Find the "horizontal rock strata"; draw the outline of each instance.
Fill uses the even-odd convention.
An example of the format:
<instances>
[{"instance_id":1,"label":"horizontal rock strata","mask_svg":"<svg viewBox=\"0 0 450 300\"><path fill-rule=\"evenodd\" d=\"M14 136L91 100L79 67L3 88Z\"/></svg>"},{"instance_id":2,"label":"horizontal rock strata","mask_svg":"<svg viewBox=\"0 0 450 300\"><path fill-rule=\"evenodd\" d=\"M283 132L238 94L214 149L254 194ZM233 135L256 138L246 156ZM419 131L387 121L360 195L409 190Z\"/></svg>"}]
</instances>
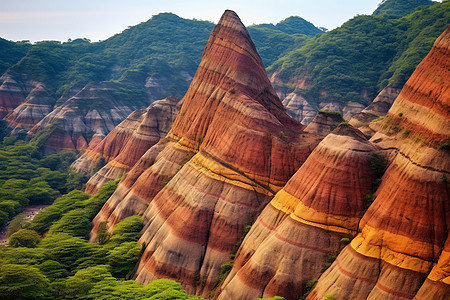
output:
<instances>
[{"instance_id":1,"label":"horizontal rock strata","mask_svg":"<svg viewBox=\"0 0 450 300\"><path fill-rule=\"evenodd\" d=\"M162 100L155 101L146 109L138 110L132 113L102 140L99 144L92 148L87 149L85 152L73 165L76 170L88 173L92 175L86 186L86 193L94 194L105 182L117 179L130 170L146 151L168 133L180 109L181 105L180 99L175 97L169 97ZM107 164L100 169L95 170L103 162ZM92 171L96 171L94 175Z\"/></svg>"},{"instance_id":2,"label":"horizontal rock strata","mask_svg":"<svg viewBox=\"0 0 450 300\"><path fill-rule=\"evenodd\" d=\"M316 136L302 132L304 126L289 117L270 84L261 60L246 29L233 11L226 11L213 31L204 51L203 57L196 74L184 98L183 105L168 135L147 151L131 170L94 220L93 239L99 223L107 220L110 227L123 218L131 214L142 213L145 226L140 242L147 245L137 269L136 280L143 283L162 277L171 278L181 282L188 292L207 296L214 286L222 264L227 261L242 233L244 226L252 223L274 194L281 189L296 170L306 159L320 139Z\"/></svg>"},{"instance_id":3,"label":"horizontal rock strata","mask_svg":"<svg viewBox=\"0 0 450 300\"><path fill-rule=\"evenodd\" d=\"M305 286L308 281L317 278L322 272L324 267L332 257L338 254L345 244L342 238L351 239L356 233L359 221L365 210L366 196L370 191L375 176L370 166L375 149L358 130L346 124L340 126L322 141L281 191L277 193L258 218L237 253L233 268L221 288L218 299L254 299L260 297L282 296L288 299L297 299L306 292Z\"/></svg>"},{"instance_id":4,"label":"horizontal rock strata","mask_svg":"<svg viewBox=\"0 0 450 300\"><path fill-rule=\"evenodd\" d=\"M51 126L55 127L44 145L50 153L61 150L85 150L89 145L93 147L98 143L133 111L136 109L143 108L147 99L135 99L134 103L124 102L120 95L115 94L118 84L113 82L102 82L104 83L89 84L76 94L56 108L31 129L29 133L35 133L42 129Z\"/></svg>"},{"instance_id":5,"label":"horizontal rock strata","mask_svg":"<svg viewBox=\"0 0 450 300\"><path fill-rule=\"evenodd\" d=\"M322 299L328 294L332 294L337 298L364 299L410 299L423 296L444 295L449 289L445 264L448 260L446 251L444 247L450 226L450 208L447 178L450 178L450 162L447 150L437 145L448 140L450 127L450 64L450 27L436 41L431 51L416 69L389 111L383 125L370 141L389 152L390 164L376 193L376 198L360 222L360 232L341 253L333 264L321 277L308 299Z\"/></svg>"}]
</instances>

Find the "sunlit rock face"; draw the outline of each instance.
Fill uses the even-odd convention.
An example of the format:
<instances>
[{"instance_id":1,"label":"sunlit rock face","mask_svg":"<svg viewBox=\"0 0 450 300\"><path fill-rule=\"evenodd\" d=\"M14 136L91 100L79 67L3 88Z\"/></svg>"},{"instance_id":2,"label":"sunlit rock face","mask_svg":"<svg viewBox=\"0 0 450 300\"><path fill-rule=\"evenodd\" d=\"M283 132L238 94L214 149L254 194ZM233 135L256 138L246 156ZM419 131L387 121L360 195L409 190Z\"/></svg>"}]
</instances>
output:
<instances>
[{"instance_id":1,"label":"sunlit rock face","mask_svg":"<svg viewBox=\"0 0 450 300\"><path fill-rule=\"evenodd\" d=\"M359 224L359 233L339 255L333 264L321 277L308 299L322 299L329 294L333 294L336 299L434 299L448 299L449 284L448 253L448 233L450 225L450 208L448 179L450 172L450 162L447 144L450 136L450 27L437 39L429 54L418 66L402 90L385 118L379 125L377 132L370 141L384 151L390 162L376 193L376 197Z\"/></svg>"},{"instance_id":2,"label":"sunlit rock face","mask_svg":"<svg viewBox=\"0 0 450 300\"><path fill-rule=\"evenodd\" d=\"M359 222L366 208L366 196L370 191L375 175L371 168L371 162L376 149L358 130L349 125L343 124L326 137L316 148L301 167L261 213L238 251L232 271L216 293L220 293L217 299L254 299L260 297L282 296L287 299L297 299L306 292L306 282L319 277L331 257L336 256L346 244L344 240L350 240L356 235Z\"/></svg>"},{"instance_id":3,"label":"sunlit rock face","mask_svg":"<svg viewBox=\"0 0 450 300\"><path fill-rule=\"evenodd\" d=\"M304 126L289 117L271 85L261 60L246 29L234 12L226 11L212 32L196 74L183 100L183 105L168 135L146 152L130 171L93 221L95 225L90 238L94 239L100 222L107 221L110 228L120 220L132 214L143 214L144 228L140 242L147 245L137 268L136 280L145 284L160 276L180 281L189 293L207 296L215 285L221 264L227 261L242 233L245 225L252 224L260 212L302 164L321 139L315 135L303 132Z\"/></svg>"},{"instance_id":4,"label":"sunlit rock face","mask_svg":"<svg viewBox=\"0 0 450 300\"><path fill-rule=\"evenodd\" d=\"M179 98L174 97L170 97L154 102L146 109L137 110L132 113L112 131L98 144L93 147L88 148L82 156L74 162L73 167L78 171L93 175L86 184L86 192L94 195L105 182L117 179L130 170L146 151L168 133L181 107L182 103Z\"/></svg>"}]
</instances>

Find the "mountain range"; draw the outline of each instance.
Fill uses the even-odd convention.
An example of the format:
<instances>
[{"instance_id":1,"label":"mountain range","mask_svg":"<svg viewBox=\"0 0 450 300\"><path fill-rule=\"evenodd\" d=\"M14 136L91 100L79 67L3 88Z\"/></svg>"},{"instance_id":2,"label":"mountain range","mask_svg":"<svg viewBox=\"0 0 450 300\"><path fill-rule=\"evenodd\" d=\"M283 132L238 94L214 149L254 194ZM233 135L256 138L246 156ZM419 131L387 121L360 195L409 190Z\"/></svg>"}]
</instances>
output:
<instances>
[{"instance_id":1,"label":"mountain range","mask_svg":"<svg viewBox=\"0 0 450 300\"><path fill-rule=\"evenodd\" d=\"M384 0L372 16L357 16L333 31L325 31L295 16L277 24L263 24L246 28L235 11L225 10L217 25L208 22L184 20L172 14L163 14L98 44L81 39L65 43L43 42L35 45L5 42L13 59L4 60L5 72L1 78L0 97L4 119L13 130L0 144L0 173L0 217L14 214L29 201L36 203L57 199L9 239L10 246L0 247L0 289L6 298L149 299L261 299L446 299L450 297L450 203L448 179L450 174L450 2L410 1ZM208 36L204 44L191 33L188 46L176 39L191 30ZM85 193L71 190L77 176L88 176ZM203 53L175 54L201 46ZM67 171L75 153L64 150L84 150ZM169 33L182 23L183 29L172 38ZM140 38L143 29L155 34ZM14 178L7 178L9 170L14 170ZM148 43L155 37L162 43ZM177 45L164 54L172 42ZM34 138L27 141L24 131ZM166 96L168 92L182 97Z\"/></svg>"}]
</instances>

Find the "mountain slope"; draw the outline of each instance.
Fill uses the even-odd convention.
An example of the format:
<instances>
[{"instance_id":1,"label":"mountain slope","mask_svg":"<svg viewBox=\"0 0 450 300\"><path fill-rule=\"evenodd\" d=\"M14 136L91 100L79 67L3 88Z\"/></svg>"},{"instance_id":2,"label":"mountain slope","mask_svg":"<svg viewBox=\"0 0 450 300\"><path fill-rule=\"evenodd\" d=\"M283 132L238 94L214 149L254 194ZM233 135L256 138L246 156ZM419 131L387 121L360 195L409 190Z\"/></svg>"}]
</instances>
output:
<instances>
[{"instance_id":1,"label":"mountain slope","mask_svg":"<svg viewBox=\"0 0 450 300\"><path fill-rule=\"evenodd\" d=\"M359 233L339 255L334 263L320 278L309 299L321 299L332 292L336 298L374 299L379 298L399 299L437 295L445 295L450 288L445 278L448 271L442 263L448 261L445 245L450 227L450 208L447 178L450 174L450 162L448 151L445 146L450 136L450 49L450 26L436 41L431 51L419 65L400 93L387 115L386 120L379 122L379 130L370 140L387 154L390 163L375 194L376 198L363 217L359 225Z\"/></svg>"},{"instance_id":2,"label":"mountain slope","mask_svg":"<svg viewBox=\"0 0 450 300\"><path fill-rule=\"evenodd\" d=\"M309 40L306 45L289 53L281 58L268 68L268 72L279 94L284 94L282 98L287 97L289 93L303 97L311 107L317 111L330 102L337 106L342 113L349 102L357 102L367 106L375 97L379 91L390 83L395 88L401 88L419 63L429 51L434 41L447 26L450 18L450 2L444 2L425 7L405 17L398 19L382 16L358 16L348 21L338 28ZM302 113L295 114L304 117Z\"/></svg>"},{"instance_id":3,"label":"mountain slope","mask_svg":"<svg viewBox=\"0 0 450 300\"><path fill-rule=\"evenodd\" d=\"M184 98L183 105L167 137L148 150L128 174L94 220L93 238L100 223L107 221L111 227L123 218L136 213L143 214L144 228L141 243L148 245L140 261L136 276L137 281L146 283L158 277L168 277L181 281L189 292L206 296L212 290L220 270L220 265L226 261L240 237L245 225L250 224L261 210L303 162L320 139L310 134L302 133L304 126L289 117L275 93L265 72L263 64L247 31L235 13L227 10L213 31L207 44L195 77Z\"/></svg>"},{"instance_id":4,"label":"mountain slope","mask_svg":"<svg viewBox=\"0 0 450 300\"><path fill-rule=\"evenodd\" d=\"M412 13L420 7L422 6L435 4L430 0L383 0L378 6L376 10L373 13L373 15L387 15L397 17L402 17Z\"/></svg>"}]
</instances>

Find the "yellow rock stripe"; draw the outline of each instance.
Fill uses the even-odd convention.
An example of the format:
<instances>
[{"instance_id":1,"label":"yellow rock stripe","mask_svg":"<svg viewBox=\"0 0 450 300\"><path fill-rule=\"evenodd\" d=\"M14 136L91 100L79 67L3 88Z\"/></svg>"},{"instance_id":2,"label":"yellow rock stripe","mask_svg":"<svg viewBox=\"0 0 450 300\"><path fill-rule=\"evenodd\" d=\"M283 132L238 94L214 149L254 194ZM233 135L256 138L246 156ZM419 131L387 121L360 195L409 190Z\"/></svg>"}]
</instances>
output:
<instances>
[{"instance_id":1,"label":"yellow rock stripe","mask_svg":"<svg viewBox=\"0 0 450 300\"><path fill-rule=\"evenodd\" d=\"M330 212L321 212L303 204L304 203L300 201L297 206L294 214L298 217L302 219L306 222L316 223L318 227L325 228L335 231L355 234L357 230L360 218L356 217L352 217L337 215L335 215Z\"/></svg>"},{"instance_id":2,"label":"yellow rock stripe","mask_svg":"<svg viewBox=\"0 0 450 300\"><path fill-rule=\"evenodd\" d=\"M295 208L299 202L299 199L289 193L283 189L282 188L275 196L272 200L271 202L272 206L281 211L288 214L294 212Z\"/></svg>"},{"instance_id":3,"label":"yellow rock stripe","mask_svg":"<svg viewBox=\"0 0 450 300\"><path fill-rule=\"evenodd\" d=\"M432 257L432 253L430 253L430 248L434 247L435 253L439 253L440 248L435 245L430 245L429 243L417 241L402 235L392 233L384 230L376 229L366 224L359 235L352 240L351 245L352 248L359 253L365 256L380 259L388 263L398 267L424 273L428 273L432 266L432 262L425 259L427 257Z\"/></svg>"},{"instance_id":4,"label":"yellow rock stripe","mask_svg":"<svg viewBox=\"0 0 450 300\"><path fill-rule=\"evenodd\" d=\"M213 160L206 157L200 153L198 153L187 163L192 167L209 177L216 180L221 181L249 190L255 191L259 193L268 195L273 196L269 191L261 186L256 186L255 183L244 176L232 170Z\"/></svg>"}]
</instances>

